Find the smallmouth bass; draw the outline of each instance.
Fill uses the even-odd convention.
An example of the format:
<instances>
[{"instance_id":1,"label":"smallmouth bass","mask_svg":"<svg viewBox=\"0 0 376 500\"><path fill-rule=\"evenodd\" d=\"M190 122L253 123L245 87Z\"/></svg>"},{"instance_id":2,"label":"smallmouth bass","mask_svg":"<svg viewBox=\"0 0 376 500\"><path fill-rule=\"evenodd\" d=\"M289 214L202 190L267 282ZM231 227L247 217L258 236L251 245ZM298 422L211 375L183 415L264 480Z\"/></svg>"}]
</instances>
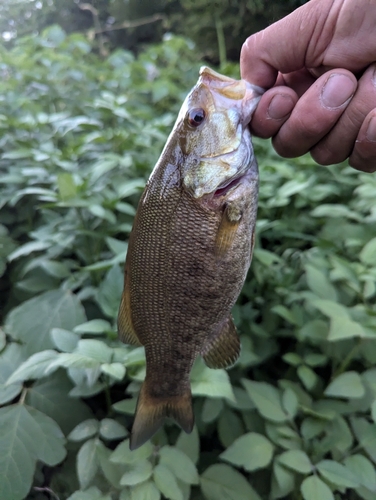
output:
<instances>
[{"instance_id":1,"label":"smallmouth bass","mask_svg":"<svg viewBox=\"0 0 376 500\"><path fill-rule=\"evenodd\" d=\"M263 91L243 80L239 81L219 74L207 67L202 67L198 81L185 100L171 133L141 197L130 238L125 266L124 287L118 317L119 338L125 343L145 347L146 363L146 377L140 392L130 440L130 449L136 449L148 440L162 425L166 417L172 417L187 434L192 431L194 420L189 375L195 360L200 354L210 368L224 368L233 364L240 354L240 343L230 312L242 288L252 256L258 197L258 169L252 146L248 123Z\"/></svg>"}]
</instances>

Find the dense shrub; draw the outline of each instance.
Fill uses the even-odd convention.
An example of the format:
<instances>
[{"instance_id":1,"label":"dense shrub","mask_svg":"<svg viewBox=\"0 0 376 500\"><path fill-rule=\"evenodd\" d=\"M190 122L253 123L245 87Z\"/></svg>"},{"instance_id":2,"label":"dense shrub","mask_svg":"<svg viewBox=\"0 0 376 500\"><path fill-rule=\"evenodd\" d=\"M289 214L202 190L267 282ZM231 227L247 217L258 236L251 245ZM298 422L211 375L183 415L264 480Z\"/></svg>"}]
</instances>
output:
<instances>
[{"instance_id":1,"label":"dense shrub","mask_svg":"<svg viewBox=\"0 0 376 500\"><path fill-rule=\"evenodd\" d=\"M240 360L230 371L210 370L198 361L191 376L197 426L189 437L170 423L149 443L131 454L127 438L140 385L145 373L143 350L119 344L115 326L122 281L122 267L137 200L145 181L158 156L184 96L197 77L198 64L192 45L174 37L134 58L129 52L117 51L104 61L94 57L86 40L78 35L68 37L56 26L41 36L20 40L11 52L1 49L0 112L0 308L0 451L0 498L8 500L57 498L75 500L158 500L162 496L169 499L252 500L286 498L312 500L375 498L376 486L376 306L375 176L358 173L345 165L321 168L308 157L287 161L278 157L267 142L255 140L261 178L257 243L250 273L233 313L244 345Z\"/></svg>"}]
</instances>

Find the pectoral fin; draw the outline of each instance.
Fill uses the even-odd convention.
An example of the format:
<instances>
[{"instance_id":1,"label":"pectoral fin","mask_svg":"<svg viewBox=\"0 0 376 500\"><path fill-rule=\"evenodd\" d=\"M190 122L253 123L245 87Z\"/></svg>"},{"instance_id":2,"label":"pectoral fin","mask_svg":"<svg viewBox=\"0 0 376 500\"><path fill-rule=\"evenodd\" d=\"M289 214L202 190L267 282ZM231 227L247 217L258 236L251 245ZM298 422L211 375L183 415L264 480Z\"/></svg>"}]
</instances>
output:
<instances>
[{"instance_id":1,"label":"pectoral fin","mask_svg":"<svg viewBox=\"0 0 376 500\"><path fill-rule=\"evenodd\" d=\"M221 221L219 227L216 239L215 246L215 251L217 256L221 256L225 254L231 247L238 229L242 214L240 209L232 205L227 205L223 213Z\"/></svg>"},{"instance_id":2,"label":"pectoral fin","mask_svg":"<svg viewBox=\"0 0 376 500\"><path fill-rule=\"evenodd\" d=\"M120 340L125 343L137 346L141 346L142 344L138 338L133 326L131 315L130 298L128 278L127 271L127 265L125 269L124 289L121 300L118 316L118 332Z\"/></svg>"},{"instance_id":3,"label":"pectoral fin","mask_svg":"<svg viewBox=\"0 0 376 500\"><path fill-rule=\"evenodd\" d=\"M239 356L241 348L240 340L237 334L236 329L231 316L229 316L222 329L214 339L209 343L207 343L201 353L207 366L211 368L225 368L230 366L235 363Z\"/></svg>"}]
</instances>

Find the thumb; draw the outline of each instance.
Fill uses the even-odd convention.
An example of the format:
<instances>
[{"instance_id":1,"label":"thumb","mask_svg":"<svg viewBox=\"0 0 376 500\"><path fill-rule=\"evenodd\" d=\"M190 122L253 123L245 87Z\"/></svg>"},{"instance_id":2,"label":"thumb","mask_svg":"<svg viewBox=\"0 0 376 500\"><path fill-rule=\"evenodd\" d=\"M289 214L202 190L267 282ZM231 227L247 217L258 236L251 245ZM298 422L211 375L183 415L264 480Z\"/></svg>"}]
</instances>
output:
<instances>
[{"instance_id":1,"label":"thumb","mask_svg":"<svg viewBox=\"0 0 376 500\"><path fill-rule=\"evenodd\" d=\"M320 53L324 52L333 32L323 33L327 26L334 26L342 2L330 2L319 0L312 0L296 10L286 17L275 23L264 30L249 37L242 46L240 58L240 68L242 78L254 84L264 88L271 88L275 83L278 72L287 73L301 69L307 66L321 66Z\"/></svg>"}]
</instances>

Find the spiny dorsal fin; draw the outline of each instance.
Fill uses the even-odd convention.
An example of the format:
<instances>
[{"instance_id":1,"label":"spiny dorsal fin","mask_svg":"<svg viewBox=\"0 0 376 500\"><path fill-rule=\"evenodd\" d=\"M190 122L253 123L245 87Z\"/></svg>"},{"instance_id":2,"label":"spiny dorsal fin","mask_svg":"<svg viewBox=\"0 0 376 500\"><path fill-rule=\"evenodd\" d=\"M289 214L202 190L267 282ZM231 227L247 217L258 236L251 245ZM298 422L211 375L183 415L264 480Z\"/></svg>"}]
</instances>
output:
<instances>
[{"instance_id":1,"label":"spiny dorsal fin","mask_svg":"<svg viewBox=\"0 0 376 500\"><path fill-rule=\"evenodd\" d=\"M205 345L201 353L207 366L210 368L225 368L234 364L239 356L241 348L240 340L237 334L236 328L230 315L222 328L211 342Z\"/></svg>"}]
</instances>

